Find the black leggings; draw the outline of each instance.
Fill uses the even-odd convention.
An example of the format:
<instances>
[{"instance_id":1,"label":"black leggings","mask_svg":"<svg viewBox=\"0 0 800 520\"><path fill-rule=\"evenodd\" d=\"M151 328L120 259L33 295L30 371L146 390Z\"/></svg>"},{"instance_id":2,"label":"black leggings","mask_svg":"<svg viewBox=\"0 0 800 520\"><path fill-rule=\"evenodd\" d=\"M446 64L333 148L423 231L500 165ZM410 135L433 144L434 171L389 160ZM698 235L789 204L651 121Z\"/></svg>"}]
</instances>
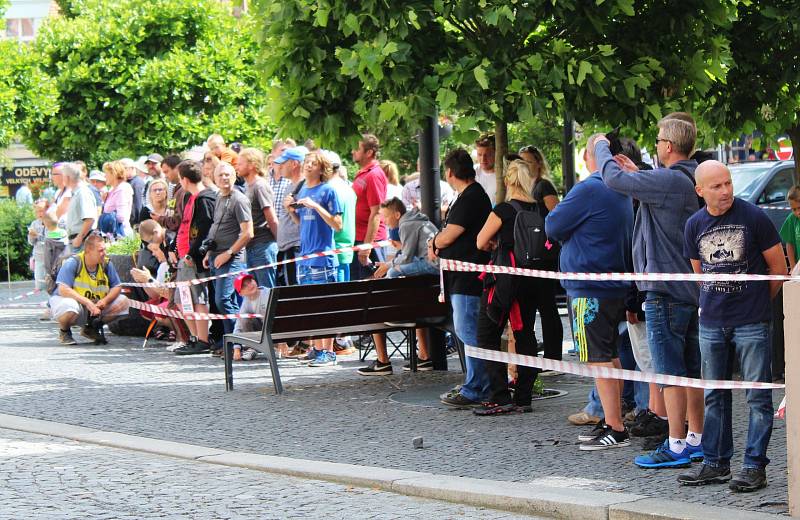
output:
<instances>
[{"instance_id":1,"label":"black leggings","mask_svg":"<svg viewBox=\"0 0 800 520\"><path fill-rule=\"evenodd\" d=\"M525 355L537 356L537 344L534 328L536 308L534 294L533 279L525 279L519 288L519 296L518 303L523 325L522 329L513 333L516 341L516 353ZM479 348L500 351L501 336L506 327L508 316L504 316L497 324L487 314L488 291L484 291L481 301L481 307L478 319L477 339ZM499 404L510 404L512 400L508 385L507 363L488 361L486 363L490 386L488 402ZM518 376L513 400L514 404L525 406L530 405L532 400L532 391L539 369L520 365L516 368Z\"/></svg>"},{"instance_id":2,"label":"black leggings","mask_svg":"<svg viewBox=\"0 0 800 520\"><path fill-rule=\"evenodd\" d=\"M535 310L538 310L541 320L541 324L544 347L544 357L549 359L558 360L562 360L563 340L563 327L556 303L556 285L559 281L549 279L537 278L533 280L533 297L535 301Z\"/></svg>"}]
</instances>

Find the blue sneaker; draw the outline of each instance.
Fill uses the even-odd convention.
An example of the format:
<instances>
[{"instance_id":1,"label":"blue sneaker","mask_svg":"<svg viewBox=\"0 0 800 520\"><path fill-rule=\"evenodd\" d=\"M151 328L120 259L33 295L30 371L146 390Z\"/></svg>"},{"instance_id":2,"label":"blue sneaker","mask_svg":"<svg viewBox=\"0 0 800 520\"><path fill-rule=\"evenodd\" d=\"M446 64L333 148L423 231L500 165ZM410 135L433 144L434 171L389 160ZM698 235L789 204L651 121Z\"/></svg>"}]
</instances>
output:
<instances>
[{"instance_id":1,"label":"blue sneaker","mask_svg":"<svg viewBox=\"0 0 800 520\"><path fill-rule=\"evenodd\" d=\"M314 361L317 357L320 351L319 351L312 347L307 350L306 354L298 358L297 357L297 361L301 363L309 363Z\"/></svg>"},{"instance_id":2,"label":"blue sneaker","mask_svg":"<svg viewBox=\"0 0 800 520\"><path fill-rule=\"evenodd\" d=\"M691 466L691 460L687 449L685 449L679 454L672 452L669 447L669 440L665 440L665 442L648 455L640 455L635 458L634 463L638 466L644 468L665 468L669 467L678 468Z\"/></svg>"},{"instance_id":3,"label":"blue sneaker","mask_svg":"<svg viewBox=\"0 0 800 520\"><path fill-rule=\"evenodd\" d=\"M687 443L685 451L689 456L691 461L694 462L702 461L704 459L704 455L702 447L702 444L697 446L693 446Z\"/></svg>"},{"instance_id":4,"label":"blue sneaker","mask_svg":"<svg viewBox=\"0 0 800 520\"><path fill-rule=\"evenodd\" d=\"M327 366L331 366L336 364L336 354L332 352L328 351L319 351L315 360L311 361L308 366L314 367Z\"/></svg>"}]
</instances>

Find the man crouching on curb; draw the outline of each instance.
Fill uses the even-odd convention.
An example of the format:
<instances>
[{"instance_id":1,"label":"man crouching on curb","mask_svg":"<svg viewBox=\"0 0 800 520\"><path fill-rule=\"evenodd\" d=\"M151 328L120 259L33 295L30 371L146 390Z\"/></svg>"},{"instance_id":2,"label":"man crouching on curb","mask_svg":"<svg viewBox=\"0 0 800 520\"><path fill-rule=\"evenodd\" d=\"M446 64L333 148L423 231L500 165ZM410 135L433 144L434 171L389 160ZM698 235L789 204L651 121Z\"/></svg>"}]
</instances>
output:
<instances>
[{"instance_id":1,"label":"man crouching on curb","mask_svg":"<svg viewBox=\"0 0 800 520\"><path fill-rule=\"evenodd\" d=\"M74 325L82 326L81 335L97 344L107 344L103 331L103 326L128 313L129 303L127 298L121 294L120 280L113 265L106 260L106 246L101 236L93 234L86 238L84 251L72 256L64 261L56 280L56 287L49 301L52 317L60 325L59 340L62 345L76 345L70 327Z\"/></svg>"}]
</instances>

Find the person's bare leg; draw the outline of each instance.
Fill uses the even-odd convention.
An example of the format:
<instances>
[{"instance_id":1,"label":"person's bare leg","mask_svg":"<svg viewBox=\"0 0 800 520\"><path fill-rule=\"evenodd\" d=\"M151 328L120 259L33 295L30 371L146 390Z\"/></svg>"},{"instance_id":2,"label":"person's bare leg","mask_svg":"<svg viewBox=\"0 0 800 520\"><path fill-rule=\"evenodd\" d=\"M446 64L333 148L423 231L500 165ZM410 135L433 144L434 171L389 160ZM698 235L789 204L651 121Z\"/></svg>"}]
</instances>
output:
<instances>
[{"instance_id":1,"label":"person's bare leg","mask_svg":"<svg viewBox=\"0 0 800 520\"><path fill-rule=\"evenodd\" d=\"M390 363L390 362L386 347L386 339L385 334L381 333L377 333L372 335L374 343L378 361L382 364L386 364Z\"/></svg>"},{"instance_id":2,"label":"person's bare leg","mask_svg":"<svg viewBox=\"0 0 800 520\"><path fill-rule=\"evenodd\" d=\"M615 379L596 378L596 385L605 416L605 423L617 431L623 431L624 427L622 422L621 409L621 404L620 381ZM601 363L590 363L591 365L596 366L614 367L614 362L605 362Z\"/></svg>"},{"instance_id":3,"label":"person's bare leg","mask_svg":"<svg viewBox=\"0 0 800 520\"><path fill-rule=\"evenodd\" d=\"M511 327L510 323L506 326L507 345L508 353L516 353L516 340ZM516 380L518 375L517 368L516 364L507 363L507 371L509 376L511 380Z\"/></svg>"},{"instance_id":4,"label":"person's bare leg","mask_svg":"<svg viewBox=\"0 0 800 520\"><path fill-rule=\"evenodd\" d=\"M687 400L686 388L682 387L671 386L663 388L664 401L669 424L669 436L673 438L682 439L686 436L685 422L686 418Z\"/></svg>"},{"instance_id":5,"label":"person's bare leg","mask_svg":"<svg viewBox=\"0 0 800 520\"><path fill-rule=\"evenodd\" d=\"M703 433L704 415L704 390L695 388L686 388L687 398L687 416L689 424L689 431L697 433Z\"/></svg>"},{"instance_id":6,"label":"person's bare leg","mask_svg":"<svg viewBox=\"0 0 800 520\"><path fill-rule=\"evenodd\" d=\"M327 350L325 351L333 352L334 350L333 343L334 345L334 338L324 338L320 340L319 340L321 347L322 350Z\"/></svg>"},{"instance_id":7,"label":"person's bare leg","mask_svg":"<svg viewBox=\"0 0 800 520\"><path fill-rule=\"evenodd\" d=\"M66 312L60 316L57 320L62 331L63 330L68 330L77 320L78 314L71 312Z\"/></svg>"},{"instance_id":8,"label":"person's bare leg","mask_svg":"<svg viewBox=\"0 0 800 520\"><path fill-rule=\"evenodd\" d=\"M650 410L658 416L663 418L668 416L663 395L659 386L653 382L649 384L650 391L649 406Z\"/></svg>"},{"instance_id":9,"label":"person's bare leg","mask_svg":"<svg viewBox=\"0 0 800 520\"><path fill-rule=\"evenodd\" d=\"M195 320L195 330L192 334L200 341L208 342L209 338L209 320ZM195 311L198 313L202 313L206 314L210 311L208 305L195 304Z\"/></svg>"},{"instance_id":10,"label":"person's bare leg","mask_svg":"<svg viewBox=\"0 0 800 520\"><path fill-rule=\"evenodd\" d=\"M428 350L427 341L427 336L426 329L422 328L417 328L416 332L418 351L418 359L426 361L430 359Z\"/></svg>"}]
</instances>

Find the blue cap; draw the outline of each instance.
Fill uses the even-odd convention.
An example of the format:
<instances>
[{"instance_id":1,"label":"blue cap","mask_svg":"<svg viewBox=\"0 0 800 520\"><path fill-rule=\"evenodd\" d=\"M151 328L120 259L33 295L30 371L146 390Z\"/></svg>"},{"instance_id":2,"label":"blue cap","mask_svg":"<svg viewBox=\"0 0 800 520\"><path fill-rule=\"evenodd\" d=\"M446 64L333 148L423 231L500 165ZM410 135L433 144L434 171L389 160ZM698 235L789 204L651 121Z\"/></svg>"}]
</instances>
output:
<instances>
[{"instance_id":1,"label":"blue cap","mask_svg":"<svg viewBox=\"0 0 800 520\"><path fill-rule=\"evenodd\" d=\"M305 157L309 150L304 146L297 146L290 148L286 149L278 158L274 160L274 164L282 164L288 160L295 160L300 162L304 161Z\"/></svg>"}]
</instances>

